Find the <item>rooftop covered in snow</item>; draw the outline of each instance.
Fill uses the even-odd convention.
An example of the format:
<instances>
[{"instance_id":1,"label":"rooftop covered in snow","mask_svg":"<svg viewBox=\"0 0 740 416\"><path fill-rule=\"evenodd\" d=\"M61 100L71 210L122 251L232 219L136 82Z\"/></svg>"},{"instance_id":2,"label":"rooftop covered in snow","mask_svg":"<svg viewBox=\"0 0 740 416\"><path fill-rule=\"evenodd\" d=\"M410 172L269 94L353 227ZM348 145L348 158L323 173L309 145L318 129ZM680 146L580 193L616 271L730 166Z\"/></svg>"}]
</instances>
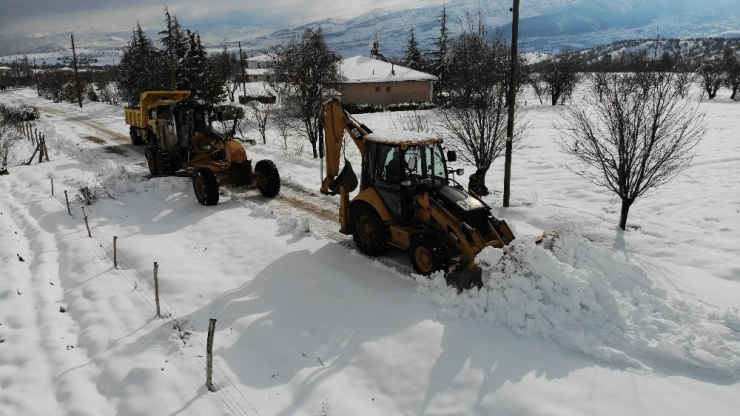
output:
<instances>
[{"instance_id":1,"label":"rooftop covered in snow","mask_svg":"<svg viewBox=\"0 0 740 416\"><path fill-rule=\"evenodd\" d=\"M437 81L436 77L430 74L375 59L370 57L362 56L356 56L342 61L341 66L341 71L345 78L346 83L394 82L413 81Z\"/></svg>"}]
</instances>

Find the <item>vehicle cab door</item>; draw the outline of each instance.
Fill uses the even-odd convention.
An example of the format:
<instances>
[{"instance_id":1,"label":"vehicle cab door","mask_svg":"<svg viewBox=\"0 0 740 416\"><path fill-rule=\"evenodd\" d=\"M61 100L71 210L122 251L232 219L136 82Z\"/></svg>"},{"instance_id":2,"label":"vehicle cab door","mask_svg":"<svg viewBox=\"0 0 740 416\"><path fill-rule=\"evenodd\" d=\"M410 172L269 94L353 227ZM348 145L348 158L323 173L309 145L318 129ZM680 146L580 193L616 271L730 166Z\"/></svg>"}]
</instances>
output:
<instances>
[{"instance_id":1,"label":"vehicle cab door","mask_svg":"<svg viewBox=\"0 0 740 416\"><path fill-rule=\"evenodd\" d=\"M366 144L367 148L366 154L367 158L365 165L365 177L362 183L367 183L375 188L393 218L402 222L404 214L403 211L401 184L403 171L401 151L400 147L391 145L370 142Z\"/></svg>"}]
</instances>

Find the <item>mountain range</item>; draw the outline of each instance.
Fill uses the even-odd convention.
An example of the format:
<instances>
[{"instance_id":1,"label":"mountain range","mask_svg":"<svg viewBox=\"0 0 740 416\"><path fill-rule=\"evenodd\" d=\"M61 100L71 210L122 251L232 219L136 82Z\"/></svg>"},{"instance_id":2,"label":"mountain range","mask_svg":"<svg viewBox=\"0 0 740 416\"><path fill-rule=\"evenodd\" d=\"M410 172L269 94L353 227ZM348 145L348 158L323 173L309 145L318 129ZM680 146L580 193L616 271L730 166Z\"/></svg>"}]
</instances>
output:
<instances>
[{"instance_id":1,"label":"mountain range","mask_svg":"<svg viewBox=\"0 0 740 416\"><path fill-rule=\"evenodd\" d=\"M740 0L714 0L710 2L693 0L526 0L520 4L520 50L527 52L555 53L565 46L578 50L628 39L740 37ZM183 20L183 26L200 32L204 44L213 50L226 46L234 51L239 41L250 56L277 44L284 43L297 36L307 27L321 27L329 44L346 57L369 53L369 45L378 33L381 54L401 57L411 28L423 49L431 47L431 39L439 35L439 17L443 6L435 5L410 9L389 11L379 9L349 17L332 17L297 26L290 26L285 22L266 23L255 26L243 26L232 23L200 24ZM511 34L511 0L490 0L483 2L467 0L451 0L446 5L448 27L452 36L468 25L468 17L480 11L486 24L490 27L500 29L506 38ZM0 55L7 59L22 54L53 59L69 53L71 31L57 34L18 36L0 35ZM100 63L115 59L131 37L130 33L109 33L99 28L76 28L74 33L78 53L100 57ZM156 39L158 30L152 30L149 35Z\"/></svg>"}]
</instances>

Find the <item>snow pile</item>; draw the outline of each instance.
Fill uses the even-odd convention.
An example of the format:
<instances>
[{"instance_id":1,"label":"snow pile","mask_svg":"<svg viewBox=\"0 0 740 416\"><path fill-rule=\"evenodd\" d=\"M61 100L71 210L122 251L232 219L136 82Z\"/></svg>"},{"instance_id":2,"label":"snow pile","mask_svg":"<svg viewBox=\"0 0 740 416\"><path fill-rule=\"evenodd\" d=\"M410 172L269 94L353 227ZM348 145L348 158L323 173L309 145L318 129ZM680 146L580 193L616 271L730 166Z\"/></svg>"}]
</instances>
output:
<instances>
[{"instance_id":1,"label":"snow pile","mask_svg":"<svg viewBox=\"0 0 740 416\"><path fill-rule=\"evenodd\" d=\"M310 219L306 218L297 218L291 217L289 218L278 218L278 236L287 235L289 234L297 238L311 235Z\"/></svg>"},{"instance_id":2,"label":"snow pile","mask_svg":"<svg viewBox=\"0 0 740 416\"><path fill-rule=\"evenodd\" d=\"M728 310L723 315L716 310L708 311L698 303L672 297L653 280L645 268L622 252L610 250L572 235L559 237L540 246L528 241L517 240L504 250L488 248L479 253L477 261L483 270L483 288L460 293L448 287L440 275L430 280L418 279L418 291L430 295L441 307L445 317L460 317L500 323L522 336L551 339L566 348L587 354L610 363L623 363L636 368L650 369L648 363L657 359L680 366L710 369L735 377L740 375L740 314Z\"/></svg>"}]
</instances>

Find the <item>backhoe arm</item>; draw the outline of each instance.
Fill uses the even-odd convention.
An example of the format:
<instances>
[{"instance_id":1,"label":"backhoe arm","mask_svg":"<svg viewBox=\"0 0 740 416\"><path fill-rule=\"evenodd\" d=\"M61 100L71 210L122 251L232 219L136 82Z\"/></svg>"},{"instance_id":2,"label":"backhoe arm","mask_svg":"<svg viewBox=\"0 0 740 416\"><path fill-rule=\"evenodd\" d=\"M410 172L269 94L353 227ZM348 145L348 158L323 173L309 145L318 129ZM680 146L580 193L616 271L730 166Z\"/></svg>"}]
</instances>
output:
<instances>
[{"instance_id":1,"label":"backhoe arm","mask_svg":"<svg viewBox=\"0 0 740 416\"><path fill-rule=\"evenodd\" d=\"M364 154L364 137L372 131L357 121L341 107L340 101L335 100L329 100L323 103L325 139L326 143L326 176L322 183L321 190L322 194L329 194L333 195L339 193L341 186L347 186L350 193L357 184L356 178L349 163L345 161L345 167L340 175L339 165L342 148L344 144L344 131L348 132L350 137L359 150L360 154Z\"/></svg>"}]
</instances>

